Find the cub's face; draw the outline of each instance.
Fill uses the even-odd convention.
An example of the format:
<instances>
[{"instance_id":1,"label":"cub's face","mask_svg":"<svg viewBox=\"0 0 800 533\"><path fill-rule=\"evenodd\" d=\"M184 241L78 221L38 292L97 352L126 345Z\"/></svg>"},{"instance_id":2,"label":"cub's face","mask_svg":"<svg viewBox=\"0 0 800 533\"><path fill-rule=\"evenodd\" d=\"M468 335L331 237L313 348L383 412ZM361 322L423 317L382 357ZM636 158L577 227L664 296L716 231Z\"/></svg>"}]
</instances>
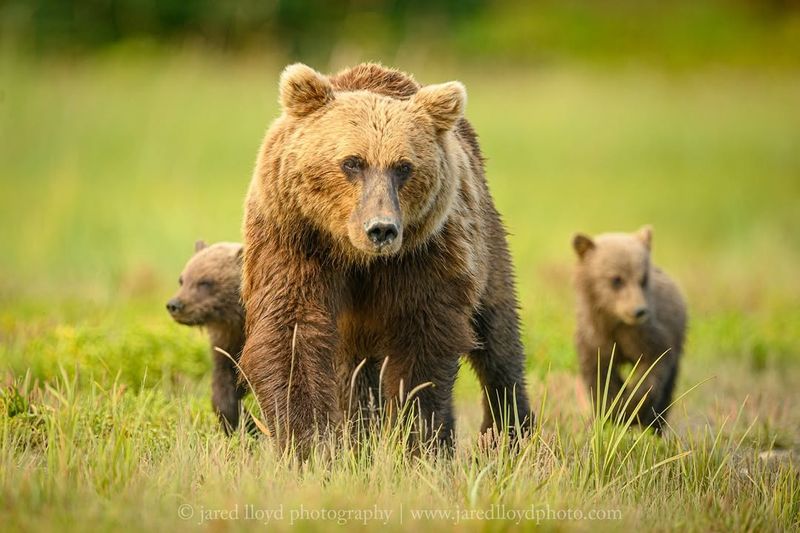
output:
<instances>
[{"instance_id":1,"label":"cub's face","mask_svg":"<svg viewBox=\"0 0 800 533\"><path fill-rule=\"evenodd\" d=\"M187 263L179 278L179 289L166 305L167 310L176 322L186 325L201 325L230 322L240 316L239 289L241 274L242 247L238 244L228 243L219 243L209 246L199 241L196 245L196 253Z\"/></svg>"},{"instance_id":2,"label":"cub's face","mask_svg":"<svg viewBox=\"0 0 800 533\"><path fill-rule=\"evenodd\" d=\"M573 246L579 258L577 277L579 289L588 291L594 304L598 310L628 325L636 325L646 322L650 317L650 249L652 233L651 228L647 226L632 234L603 234L594 239L582 234L576 235L573 240Z\"/></svg>"},{"instance_id":3,"label":"cub's face","mask_svg":"<svg viewBox=\"0 0 800 533\"><path fill-rule=\"evenodd\" d=\"M291 132L282 141L279 177L284 191L304 217L358 253L367 256L392 255L400 251L409 235L423 226L436 226L438 217L444 217L443 205L451 202L456 189L453 166L457 164L445 148L446 143L455 141L451 130L462 114L466 96L463 86L457 82L425 87L408 100L400 100L365 91L335 92L326 77L303 65L292 65L286 69L281 80L281 102L284 109L283 123L288 125Z\"/></svg>"}]
</instances>

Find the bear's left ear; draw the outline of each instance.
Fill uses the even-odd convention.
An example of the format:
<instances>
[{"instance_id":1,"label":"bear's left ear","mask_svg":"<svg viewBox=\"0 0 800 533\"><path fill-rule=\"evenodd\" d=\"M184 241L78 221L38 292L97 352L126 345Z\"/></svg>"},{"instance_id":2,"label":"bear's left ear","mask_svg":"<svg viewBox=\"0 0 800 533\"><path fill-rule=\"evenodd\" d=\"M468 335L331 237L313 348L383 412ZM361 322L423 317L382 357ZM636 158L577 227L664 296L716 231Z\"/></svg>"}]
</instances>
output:
<instances>
[{"instance_id":1,"label":"bear's left ear","mask_svg":"<svg viewBox=\"0 0 800 533\"><path fill-rule=\"evenodd\" d=\"M197 240L194 247L195 253L196 253L202 250L207 247L207 245L204 240Z\"/></svg>"},{"instance_id":2,"label":"bear's left ear","mask_svg":"<svg viewBox=\"0 0 800 533\"><path fill-rule=\"evenodd\" d=\"M279 85L280 103L284 110L290 115L297 117L303 117L322 107L334 99L333 88L329 81L325 76L304 64L298 63L287 66L281 76Z\"/></svg>"},{"instance_id":3,"label":"bear's left ear","mask_svg":"<svg viewBox=\"0 0 800 533\"><path fill-rule=\"evenodd\" d=\"M587 235L580 233L578 233L573 236L572 244L573 248L580 259L583 259L586 254L590 251L595 248L595 244L593 240Z\"/></svg>"},{"instance_id":4,"label":"bear's left ear","mask_svg":"<svg viewBox=\"0 0 800 533\"><path fill-rule=\"evenodd\" d=\"M652 237L653 230L651 225L645 225L638 230L634 235L645 245L648 250L651 249Z\"/></svg>"},{"instance_id":5,"label":"bear's left ear","mask_svg":"<svg viewBox=\"0 0 800 533\"><path fill-rule=\"evenodd\" d=\"M422 87L413 98L414 102L432 118L434 125L439 132L446 131L452 128L458 119L463 116L467 98L466 89L462 83L454 81L441 84L431 85Z\"/></svg>"}]
</instances>

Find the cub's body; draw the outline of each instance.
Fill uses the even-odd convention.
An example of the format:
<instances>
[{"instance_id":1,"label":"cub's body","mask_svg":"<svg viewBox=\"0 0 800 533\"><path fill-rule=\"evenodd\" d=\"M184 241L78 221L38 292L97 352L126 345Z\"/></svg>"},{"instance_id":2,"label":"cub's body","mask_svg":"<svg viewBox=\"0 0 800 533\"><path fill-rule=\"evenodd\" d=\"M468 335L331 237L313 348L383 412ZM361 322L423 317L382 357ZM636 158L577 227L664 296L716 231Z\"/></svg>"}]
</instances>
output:
<instances>
[{"instance_id":1,"label":"cub's body","mask_svg":"<svg viewBox=\"0 0 800 533\"><path fill-rule=\"evenodd\" d=\"M218 243L208 246L201 241L196 244L195 253L187 263L180 277L180 289L167 304L167 308L174 320L185 325L205 327L208 333L213 363L212 390L212 404L223 428L228 433L235 429L239 423L240 403L248 388L238 382L238 373L235 362L239 360L245 341L245 314L240 295L242 259L242 245L237 243ZM218 352L216 348L224 350L228 355Z\"/></svg>"},{"instance_id":2,"label":"cub's body","mask_svg":"<svg viewBox=\"0 0 800 533\"><path fill-rule=\"evenodd\" d=\"M651 229L646 227L633 234L605 234L592 239L584 235L577 235L572 243L579 258L576 271L577 313L576 345L582 376L595 402L603 400L597 393L598 382L602 392L609 371L608 405L621 390L624 380L619 367L624 363L638 364L636 376L631 379L618 407L622 408L639 379L650 366L658 360L630 401L624 415L630 414L644 396L645 400L635 420L645 426L652 425L659 432L662 428L672 396L684 343L686 327L686 306L677 285L661 270L650 263Z\"/></svg>"}]
</instances>

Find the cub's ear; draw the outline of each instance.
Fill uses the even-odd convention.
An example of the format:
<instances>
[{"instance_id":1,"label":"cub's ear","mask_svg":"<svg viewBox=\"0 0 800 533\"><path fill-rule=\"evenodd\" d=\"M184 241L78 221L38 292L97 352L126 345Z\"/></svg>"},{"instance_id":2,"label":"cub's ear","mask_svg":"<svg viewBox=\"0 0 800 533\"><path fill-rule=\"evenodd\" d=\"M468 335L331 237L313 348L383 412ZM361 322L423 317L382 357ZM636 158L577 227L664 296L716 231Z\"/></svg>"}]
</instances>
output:
<instances>
[{"instance_id":1,"label":"cub's ear","mask_svg":"<svg viewBox=\"0 0 800 533\"><path fill-rule=\"evenodd\" d=\"M652 237L653 230L651 225L646 225L637 230L635 236L649 249L651 249Z\"/></svg>"},{"instance_id":2,"label":"cub's ear","mask_svg":"<svg viewBox=\"0 0 800 533\"><path fill-rule=\"evenodd\" d=\"M296 63L286 67L281 76L279 86L279 101L284 110L289 114L296 117L305 116L322 107L334 99L332 86L325 76L304 64Z\"/></svg>"},{"instance_id":3,"label":"cub's ear","mask_svg":"<svg viewBox=\"0 0 800 533\"><path fill-rule=\"evenodd\" d=\"M583 258L587 252L595 248L595 243L589 236L579 233L574 235L572 242L572 245L579 258Z\"/></svg>"},{"instance_id":4,"label":"cub's ear","mask_svg":"<svg viewBox=\"0 0 800 533\"><path fill-rule=\"evenodd\" d=\"M437 130L441 132L451 129L458 119L462 118L466 104L467 96L466 89L462 83L455 81L447 83L425 86L420 89L413 98L414 102L431 117Z\"/></svg>"},{"instance_id":5,"label":"cub's ear","mask_svg":"<svg viewBox=\"0 0 800 533\"><path fill-rule=\"evenodd\" d=\"M194 247L195 253L196 253L202 250L208 246L205 242L204 240L197 240Z\"/></svg>"}]
</instances>

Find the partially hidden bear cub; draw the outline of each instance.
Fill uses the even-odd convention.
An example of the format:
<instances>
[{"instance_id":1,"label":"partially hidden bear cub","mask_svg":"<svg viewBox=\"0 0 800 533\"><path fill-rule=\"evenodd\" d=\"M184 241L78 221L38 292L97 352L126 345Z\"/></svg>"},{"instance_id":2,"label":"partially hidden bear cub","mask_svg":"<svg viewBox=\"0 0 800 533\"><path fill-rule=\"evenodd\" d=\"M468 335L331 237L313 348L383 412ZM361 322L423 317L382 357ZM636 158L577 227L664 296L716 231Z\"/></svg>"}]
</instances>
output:
<instances>
[{"instance_id":1,"label":"partially hidden bear cub","mask_svg":"<svg viewBox=\"0 0 800 533\"><path fill-rule=\"evenodd\" d=\"M683 347L687 320L685 303L677 286L664 272L651 263L652 228L645 226L633 234L609 233L592 238L578 233L573 239L573 247L578 257L575 279L577 295L577 321L576 342L582 376L594 402L598 401L597 384L603 391L614 351L607 401L609 405L621 390L624 381L619 371L622 364L639 362L636 375L628 383L627 390L633 389L641 376L658 358L664 354L632 396L625 413L620 410L631 394L623 394L619 412L627 419L642 398L647 396L634 421L644 426L651 426L660 434L671 400Z\"/></svg>"},{"instance_id":2,"label":"partially hidden bear cub","mask_svg":"<svg viewBox=\"0 0 800 533\"><path fill-rule=\"evenodd\" d=\"M209 335L213 365L212 388L212 404L226 433L230 433L239 425L240 403L247 391L246 387L238 382L238 373L235 363L227 356L217 351L216 346L238 361L244 344L244 310L240 298L240 289L243 248L241 244L223 242L208 246L202 240L195 243L195 253L186 264L179 279L180 288L165 306L175 321L184 325L205 327Z\"/></svg>"},{"instance_id":3,"label":"partially hidden bear cub","mask_svg":"<svg viewBox=\"0 0 800 533\"><path fill-rule=\"evenodd\" d=\"M245 255L242 288L247 317L247 338L241 362L273 432L284 446L294 441L304 454L312 438L347 416L346 393L355 368L366 358L364 386L380 393L388 406L396 406L413 391L421 422L416 438L452 445L454 426L452 393L461 355L466 355L485 389L483 428L510 431L531 422L512 266L505 231L488 189L476 134L464 117L466 89L458 82L421 86L408 74L367 63L329 77L299 63L286 68L280 79L281 116L271 125L262 144L246 200L244 225Z\"/></svg>"}]
</instances>

